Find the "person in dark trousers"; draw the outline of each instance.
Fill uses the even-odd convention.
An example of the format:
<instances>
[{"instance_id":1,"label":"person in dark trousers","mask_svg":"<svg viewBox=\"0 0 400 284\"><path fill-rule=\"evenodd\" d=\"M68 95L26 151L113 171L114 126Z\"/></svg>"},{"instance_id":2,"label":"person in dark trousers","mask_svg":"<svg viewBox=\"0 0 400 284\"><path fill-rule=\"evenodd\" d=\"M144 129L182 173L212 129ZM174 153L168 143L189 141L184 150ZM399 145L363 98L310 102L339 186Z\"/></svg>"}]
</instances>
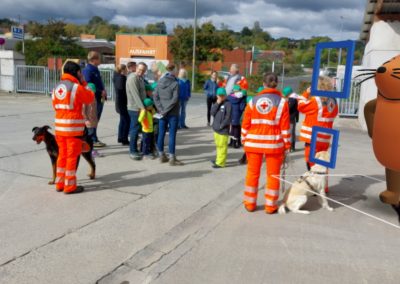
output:
<instances>
[{"instance_id":1,"label":"person in dark trousers","mask_svg":"<svg viewBox=\"0 0 400 284\"><path fill-rule=\"evenodd\" d=\"M115 101L115 105L116 111L120 116L118 131L118 143L122 143L122 145L129 145L128 134L129 136L130 119L127 108L126 79L127 69L126 65L122 64L118 65L114 73L113 81L116 95Z\"/></svg>"},{"instance_id":2,"label":"person in dark trousers","mask_svg":"<svg viewBox=\"0 0 400 284\"><path fill-rule=\"evenodd\" d=\"M107 94L105 90L103 82L98 67L101 62L99 53L91 50L88 54L88 63L82 72L85 80L88 83L93 83L96 88L95 98L96 100L98 123L100 120L103 109L104 103L107 99ZM96 147L103 147L107 145L100 141L97 136L97 127L88 129L88 134L92 139L94 143L93 146Z\"/></svg>"},{"instance_id":3,"label":"person in dark trousers","mask_svg":"<svg viewBox=\"0 0 400 284\"><path fill-rule=\"evenodd\" d=\"M158 149L161 163L169 162L171 166L182 165L184 164L176 158L175 149L176 151L176 137L178 125L179 111L179 85L175 73L176 73L175 66L176 65L169 63L166 68L168 72L160 78L153 93L153 97L156 108L160 116L159 123L159 130L157 147ZM164 141L167 130L169 127L169 158L165 155L164 148Z\"/></svg>"},{"instance_id":4,"label":"person in dark trousers","mask_svg":"<svg viewBox=\"0 0 400 284\"><path fill-rule=\"evenodd\" d=\"M289 109L290 117L290 123L291 143L291 147L290 151L293 152L295 151L296 133L296 122L298 122L299 118L298 104L298 100L295 98L290 96L294 93L290 86L288 86L283 89L282 93L284 97L284 98L288 100Z\"/></svg>"},{"instance_id":5,"label":"person in dark trousers","mask_svg":"<svg viewBox=\"0 0 400 284\"><path fill-rule=\"evenodd\" d=\"M213 163L212 168L221 168L225 167L226 163L228 149L229 131L231 119L232 111L232 107L229 101L226 100L226 92L225 88L218 88L217 91L217 101L213 105L211 109L211 115L214 117L212 127L214 131L214 136L216 147L216 159Z\"/></svg>"},{"instance_id":6,"label":"person in dark trousers","mask_svg":"<svg viewBox=\"0 0 400 284\"><path fill-rule=\"evenodd\" d=\"M180 110L178 128L181 129L186 129L190 128L186 125L186 108L189 100L191 96L191 83L188 79L187 71L183 68L182 67L179 71L178 77L179 89L179 96Z\"/></svg>"},{"instance_id":7,"label":"person in dark trousers","mask_svg":"<svg viewBox=\"0 0 400 284\"><path fill-rule=\"evenodd\" d=\"M142 156L138 149L138 140L140 129L140 123L138 122L139 114L141 110L145 109L143 102L146 97L145 85L144 76L147 70L147 65L141 61L137 66L135 73L130 73L127 79L126 86L127 95L128 103L128 113L130 117L130 148L129 150L130 154L130 158L134 160L141 160Z\"/></svg>"},{"instance_id":8,"label":"person in dark trousers","mask_svg":"<svg viewBox=\"0 0 400 284\"><path fill-rule=\"evenodd\" d=\"M230 147L239 148L241 147L241 120L242 114L246 106L246 95L245 90L241 90L240 86L234 85L232 92L228 97L227 100L231 103L232 107L231 130L230 135L234 138L231 138L229 145Z\"/></svg>"},{"instance_id":9,"label":"person in dark trousers","mask_svg":"<svg viewBox=\"0 0 400 284\"><path fill-rule=\"evenodd\" d=\"M212 104L216 102L217 97L216 96L216 92L218 88L217 78L217 74L218 75L216 71L212 71L210 79L207 80L204 85L203 89L206 96L207 108L207 126L210 126L211 118L211 110Z\"/></svg>"}]
</instances>

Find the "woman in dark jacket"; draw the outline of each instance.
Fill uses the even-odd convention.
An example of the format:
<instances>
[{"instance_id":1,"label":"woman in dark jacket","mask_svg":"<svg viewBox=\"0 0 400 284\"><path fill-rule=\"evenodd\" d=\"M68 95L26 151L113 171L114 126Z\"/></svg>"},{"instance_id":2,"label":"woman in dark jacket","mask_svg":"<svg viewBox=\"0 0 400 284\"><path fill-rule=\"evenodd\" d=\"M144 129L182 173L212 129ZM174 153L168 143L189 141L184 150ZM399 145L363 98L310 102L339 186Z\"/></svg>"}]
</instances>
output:
<instances>
[{"instance_id":1,"label":"woman in dark jacket","mask_svg":"<svg viewBox=\"0 0 400 284\"><path fill-rule=\"evenodd\" d=\"M210 124L211 112L210 114L212 104L216 101L217 97L216 96L216 92L218 88L217 79L217 72L213 71L210 78L205 83L203 88L206 96L207 98L207 126L210 126Z\"/></svg>"},{"instance_id":2,"label":"woman in dark jacket","mask_svg":"<svg viewBox=\"0 0 400 284\"><path fill-rule=\"evenodd\" d=\"M120 114L120 119L118 131L118 143L122 143L122 145L129 145L128 137L129 133L130 123L130 118L127 109L127 95L126 93L127 67L123 64L118 65L114 73L113 81L116 95L115 102L116 112Z\"/></svg>"}]
</instances>

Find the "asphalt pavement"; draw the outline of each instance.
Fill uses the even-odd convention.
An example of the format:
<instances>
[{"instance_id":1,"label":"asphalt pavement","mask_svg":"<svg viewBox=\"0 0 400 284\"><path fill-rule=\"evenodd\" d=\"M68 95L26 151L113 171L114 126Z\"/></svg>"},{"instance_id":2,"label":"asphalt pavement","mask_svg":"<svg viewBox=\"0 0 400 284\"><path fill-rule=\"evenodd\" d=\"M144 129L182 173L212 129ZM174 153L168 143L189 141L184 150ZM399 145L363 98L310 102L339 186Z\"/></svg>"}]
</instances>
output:
<instances>
[{"instance_id":1,"label":"asphalt pavement","mask_svg":"<svg viewBox=\"0 0 400 284\"><path fill-rule=\"evenodd\" d=\"M210 163L215 154L212 130L206 126L204 98L199 94L194 95L188 106L187 124L191 129L178 131L177 156L186 164L181 167L172 167L157 160L134 161L129 158L128 148L117 143L116 133L118 118L112 102L107 102L99 127L99 138L108 145L99 151L105 156L96 159L97 175L95 181L87 178L88 165L82 159L78 172L78 181L87 188L83 194L69 195L56 192L54 186L48 185L51 175L51 163L43 145L36 145L32 140L32 127L54 124L50 98L39 95L0 95L0 283L247 283L397 283L400 276L397 261L400 251L398 220L393 210L379 201L379 192L385 189L384 170L375 159L369 137L359 127L357 119L338 119L334 126L340 130L340 143L336 170L331 171L329 197L349 207L330 202L334 212L321 209L315 197L311 197L306 207L312 213L307 216L294 213L269 215L264 213L262 188L259 197L259 210L250 214L243 209L241 202L246 167L237 165L236 161L242 156L242 149L229 149L228 168L213 170ZM291 154L285 180L292 182L305 171L301 142L297 144L298 150ZM261 184L266 184L264 173Z\"/></svg>"}]
</instances>

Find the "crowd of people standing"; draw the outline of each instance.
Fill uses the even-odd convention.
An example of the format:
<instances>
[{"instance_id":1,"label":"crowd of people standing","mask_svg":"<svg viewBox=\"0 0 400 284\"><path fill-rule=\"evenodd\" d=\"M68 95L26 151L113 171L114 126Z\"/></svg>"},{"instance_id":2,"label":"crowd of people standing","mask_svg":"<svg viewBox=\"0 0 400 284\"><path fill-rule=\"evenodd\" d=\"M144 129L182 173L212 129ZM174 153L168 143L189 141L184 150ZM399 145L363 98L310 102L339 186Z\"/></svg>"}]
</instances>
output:
<instances>
[{"instance_id":1,"label":"crowd of people standing","mask_svg":"<svg viewBox=\"0 0 400 284\"><path fill-rule=\"evenodd\" d=\"M261 167L265 156L267 168L267 182L265 192L265 212L274 214L277 209L277 202L279 195L279 180L273 177L279 175L286 155L295 150L296 134L296 124L299 119L299 111L306 116L300 131L300 140L305 141L305 158L308 171L313 165L309 160L312 126L331 128L338 111L336 99L315 97L311 96L309 88L301 97L294 93L291 87L284 88L282 92L278 89L278 76L272 73L264 74L263 85L257 90L255 95L248 94L248 83L245 77L240 74L238 65L233 64L230 69L230 75L224 80L219 80L217 72L212 72L204 87L207 109L207 126L212 126L216 148L216 158L212 163L213 168L225 168L229 146L236 148L244 147L245 153L239 163L247 165L246 183L244 194L244 204L247 211L255 211ZM165 74L153 69L156 81L149 83L145 77L148 67L144 62L131 62L126 65L121 64L116 67L113 79L115 91L115 109L119 116L118 135L117 142L129 147L129 155L133 160L154 159L158 157L161 163L169 162L171 166L184 165L176 156L176 140L178 129L187 129L186 120L186 107L191 95L191 83L187 77L187 71L183 68L178 71L174 64L167 64ZM100 57L97 52L89 52L88 63L81 73L79 65L71 67L75 76L65 75L78 85L91 87L94 100L91 104L95 114L93 119L89 119L85 113L85 104L81 105L83 109L78 116L84 115L86 121L93 120L91 124L86 123L88 135L92 140L94 147L99 148L107 146L97 138L97 129L107 95L99 71ZM326 151L330 146L329 136L318 133L316 147L317 151ZM318 84L319 90L333 90L330 78L320 77ZM168 131L168 153L163 145ZM64 121L70 120L76 123L77 119L57 119ZM73 83L70 95L75 92ZM63 109L58 111L64 115Z\"/></svg>"}]
</instances>

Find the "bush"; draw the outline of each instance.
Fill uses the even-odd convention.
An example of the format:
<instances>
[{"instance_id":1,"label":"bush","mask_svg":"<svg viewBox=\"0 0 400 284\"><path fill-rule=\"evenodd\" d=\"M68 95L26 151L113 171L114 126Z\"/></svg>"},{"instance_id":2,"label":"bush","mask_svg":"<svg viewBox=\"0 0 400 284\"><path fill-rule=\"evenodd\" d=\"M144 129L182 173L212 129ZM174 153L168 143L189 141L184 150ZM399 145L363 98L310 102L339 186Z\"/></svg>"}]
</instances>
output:
<instances>
[{"instance_id":1,"label":"bush","mask_svg":"<svg viewBox=\"0 0 400 284\"><path fill-rule=\"evenodd\" d=\"M249 92L253 92L255 93L259 87L263 85L263 79L261 75L252 75L245 78L247 79L249 86Z\"/></svg>"}]
</instances>

